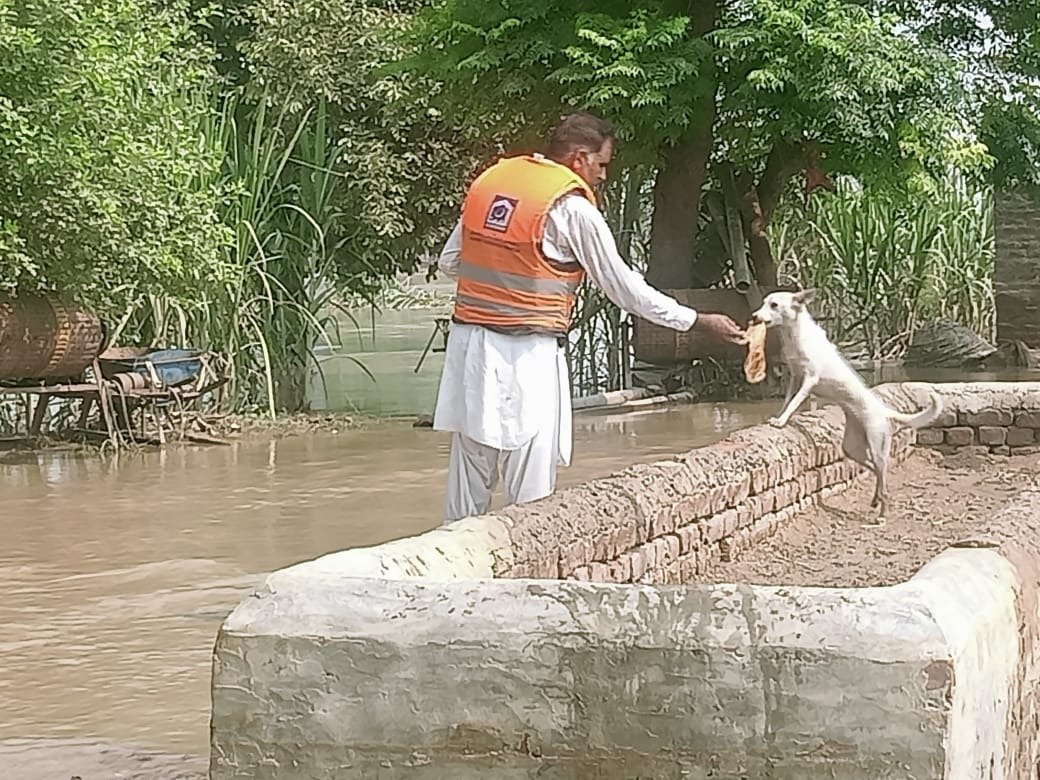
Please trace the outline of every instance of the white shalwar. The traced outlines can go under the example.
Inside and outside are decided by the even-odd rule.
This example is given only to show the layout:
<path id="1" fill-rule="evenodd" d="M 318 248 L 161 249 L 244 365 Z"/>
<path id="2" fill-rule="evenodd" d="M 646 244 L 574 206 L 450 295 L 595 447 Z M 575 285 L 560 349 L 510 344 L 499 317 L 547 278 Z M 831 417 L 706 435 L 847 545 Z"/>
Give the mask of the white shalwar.
<path id="1" fill-rule="evenodd" d="M 488 511 L 501 469 L 507 504 L 530 502 L 551 494 L 555 487 L 557 464 L 569 465 L 572 447 L 572 408 L 566 354 L 554 335 L 508 335 L 479 326 L 452 322 L 450 326 L 433 424 L 434 429 L 452 433 L 445 515 L 445 523 Z M 639 273 L 624 264 L 609 227 L 599 209 L 581 194 L 564 195 L 548 212 L 542 244 L 544 254 L 555 261 L 580 264 L 590 279 L 616 305 L 651 322 L 680 331 L 688 330 L 696 322 L 696 312 L 650 286 Z M 451 234 L 438 260 L 440 271 L 457 279 L 461 245 L 461 221 Z"/>

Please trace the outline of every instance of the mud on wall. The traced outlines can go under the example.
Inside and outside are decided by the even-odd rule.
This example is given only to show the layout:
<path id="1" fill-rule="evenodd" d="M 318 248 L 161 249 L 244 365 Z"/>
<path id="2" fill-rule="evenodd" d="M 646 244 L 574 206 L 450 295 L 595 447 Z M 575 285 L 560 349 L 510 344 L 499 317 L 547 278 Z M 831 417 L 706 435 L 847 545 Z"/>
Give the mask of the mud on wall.
<path id="1" fill-rule="evenodd" d="M 764 425 L 738 431 L 712 446 L 696 449 L 668 460 L 640 466 L 560 492 L 537 503 L 506 508 L 497 514 L 507 518 L 513 560 L 495 567 L 496 577 L 553 578 L 625 583 L 679 584 L 704 571 L 712 560 L 731 560 L 746 546 L 771 533 L 811 503 L 847 488 L 851 480 L 867 471 L 841 455 L 844 416 L 835 406 L 800 414 L 783 430 Z M 907 383 L 881 386 L 877 391 L 902 412 L 926 407 L 931 391 L 943 397 L 945 411 L 934 427 L 916 432 L 920 444 L 948 447 L 978 443 L 1000 453 L 1040 444 L 1040 392 L 1008 389 L 997 384 L 939 384 Z M 915 432 L 902 427 L 893 438 L 893 463 L 906 456 L 915 440 Z"/>
<path id="2" fill-rule="evenodd" d="M 635 466 L 614 475 L 562 491 L 534 504 L 509 507 L 498 514 L 507 518 L 512 550 L 512 563 L 495 568 L 498 577 L 572 579 L 622 583 L 679 584 L 704 571 L 713 560 L 730 560 L 741 548 L 772 532 L 811 503 L 845 488 L 863 469 L 841 455 L 844 415 L 836 406 L 796 416 L 783 430 L 764 425 L 738 431 L 713 445 L 648 465 Z M 906 456 L 914 434 L 905 428 L 893 438 L 893 461 Z"/>

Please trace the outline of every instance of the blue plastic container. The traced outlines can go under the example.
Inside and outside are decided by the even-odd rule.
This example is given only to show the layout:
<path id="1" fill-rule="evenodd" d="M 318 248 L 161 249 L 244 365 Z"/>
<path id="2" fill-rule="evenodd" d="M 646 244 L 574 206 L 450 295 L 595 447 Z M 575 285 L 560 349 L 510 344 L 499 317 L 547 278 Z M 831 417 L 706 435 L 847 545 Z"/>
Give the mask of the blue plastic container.
<path id="1" fill-rule="evenodd" d="M 151 363 L 164 386 L 171 387 L 187 383 L 194 379 L 202 369 L 201 350 L 181 349 L 168 349 L 146 352 L 141 355 L 116 358 L 98 358 L 103 376 L 108 377 L 115 373 L 135 372 L 151 380 L 151 376 L 147 364 Z"/>

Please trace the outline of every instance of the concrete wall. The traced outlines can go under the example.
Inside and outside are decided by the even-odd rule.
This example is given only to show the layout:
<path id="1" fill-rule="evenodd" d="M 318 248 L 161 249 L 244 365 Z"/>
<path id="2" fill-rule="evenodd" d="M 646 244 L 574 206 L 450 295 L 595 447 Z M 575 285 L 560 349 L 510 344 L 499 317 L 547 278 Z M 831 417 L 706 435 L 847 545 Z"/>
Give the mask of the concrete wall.
<path id="1" fill-rule="evenodd" d="M 994 289 L 997 319 L 997 335 L 999 341 L 1022 341 L 1034 348 L 1040 347 L 1040 205 L 1020 195 L 1005 193 L 998 195 L 995 206 L 995 229 L 996 261 L 994 279 Z"/>
<path id="2" fill-rule="evenodd" d="M 673 585 L 704 555 L 737 554 L 741 543 L 794 515 L 797 507 L 841 486 L 853 473 L 836 457 L 841 423 L 832 410 L 800 415 L 791 429 L 751 428 L 708 448 L 559 493 L 556 497 L 372 549 L 338 553 L 275 573 L 225 620 L 217 640 L 213 665 L 212 778 L 585 778 L 610 779 L 737 778 L 1034 778 L 1040 743 L 1040 599 L 1040 485 L 987 524 L 987 533 L 943 553 L 908 582 L 891 588 L 833 589 Z M 937 388 L 955 415 L 1037 408 L 1040 385 L 904 385 L 879 390 L 900 409 L 917 408 Z"/>

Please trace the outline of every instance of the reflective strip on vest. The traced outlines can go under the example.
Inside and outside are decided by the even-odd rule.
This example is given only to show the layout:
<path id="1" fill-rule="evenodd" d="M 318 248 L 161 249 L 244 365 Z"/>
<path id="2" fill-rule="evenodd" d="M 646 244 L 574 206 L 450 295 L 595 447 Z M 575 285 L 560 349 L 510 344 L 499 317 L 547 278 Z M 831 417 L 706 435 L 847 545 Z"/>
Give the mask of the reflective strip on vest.
<path id="1" fill-rule="evenodd" d="M 457 296 L 457 302 L 462 305 L 476 307 L 483 309 L 488 309 L 507 316 L 528 319 L 530 318 L 530 309 L 526 308 L 512 306 L 507 304 L 497 302 L 493 302 L 461 294 Z"/>
<path id="2" fill-rule="evenodd" d="M 578 281 L 570 281 L 559 279 L 531 278 L 503 271 L 493 270 L 469 263 L 462 259 L 459 268 L 459 276 L 480 283 L 494 285 L 524 292 L 552 295 L 569 295 L 575 293 L 580 285 Z"/>

